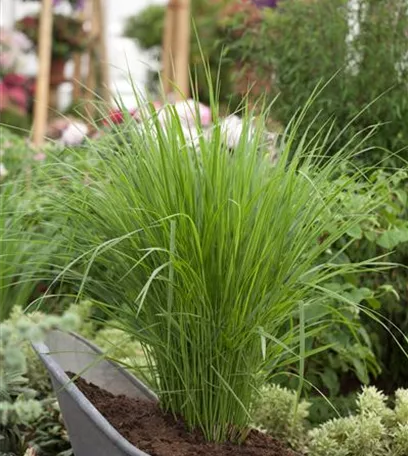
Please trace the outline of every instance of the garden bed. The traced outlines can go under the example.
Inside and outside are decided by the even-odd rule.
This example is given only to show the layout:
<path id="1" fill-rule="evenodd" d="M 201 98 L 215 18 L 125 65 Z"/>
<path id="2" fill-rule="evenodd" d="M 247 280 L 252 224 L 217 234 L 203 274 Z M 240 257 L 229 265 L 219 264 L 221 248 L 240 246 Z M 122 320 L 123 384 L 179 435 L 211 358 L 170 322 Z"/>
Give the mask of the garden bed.
<path id="1" fill-rule="evenodd" d="M 289 449 L 280 442 L 267 435 L 256 430 L 252 430 L 244 444 L 240 446 L 232 443 L 219 444 L 206 442 L 203 436 L 198 432 L 188 432 L 182 420 L 174 420 L 172 415 L 163 413 L 157 403 L 145 400 L 140 400 L 121 395 L 115 395 L 79 377 L 75 382 L 79 389 L 121 435 L 140 449 L 152 456 L 236 456 L 294 456 L 301 455 Z M 74 374 L 67 373 L 72 378 Z"/>

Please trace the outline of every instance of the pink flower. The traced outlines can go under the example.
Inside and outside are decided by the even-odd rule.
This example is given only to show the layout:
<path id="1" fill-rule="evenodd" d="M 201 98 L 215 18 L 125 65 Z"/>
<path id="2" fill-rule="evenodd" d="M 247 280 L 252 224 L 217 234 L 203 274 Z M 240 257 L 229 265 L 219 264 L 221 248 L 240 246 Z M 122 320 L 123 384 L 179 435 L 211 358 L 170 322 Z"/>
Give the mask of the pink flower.
<path id="1" fill-rule="evenodd" d="M 88 126 L 81 122 L 75 121 L 71 122 L 63 132 L 61 138 L 61 142 L 66 145 L 80 145 L 88 133 Z"/>
<path id="2" fill-rule="evenodd" d="M 36 161 L 44 161 L 46 158 L 46 154 L 43 152 L 39 152 L 37 153 L 33 156 L 33 159 Z"/>
<path id="3" fill-rule="evenodd" d="M 26 35 L 22 32 L 18 31 L 14 31 L 13 33 L 13 37 L 14 43 L 20 50 L 25 52 L 26 51 L 30 50 L 32 46 L 32 43 Z"/>
<path id="4" fill-rule="evenodd" d="M 211 123 L 211 109 L 204 105 L 191 99 L 188 100 L 177 102 L 174 105 L 175 109 L 178 114 L 183 125 L 190 127 L 196 126 L 196 119 L 197 111 L 200 118 L 201 125 L 205 127 L 209 126 Z"/>
<path id="5" fill-rule="evenodd" d="M 14 62 L 14 58 L 12 53 L 8 52 L 2 52 L 0 55 L 0 68 L 4 71 L 10 70 L 12 67 Z"/>
<path id="6" fill-rule="evenodd" d="M 24 88 L 18 87 L 11 87 L 7 89 L 9 99 L 16 104 L 20 108 L 25 110 L 27 105 L 28 98 Z"/>
<path id="7" fill-rule="evenodd" d="M 22 86 L 26 84 L 28 79 L 27 77 L 20 74 L 11 73 L 6 75 L 5 75 L 3 79 L 5 84 L 7 85 L 14 86 Z"/>

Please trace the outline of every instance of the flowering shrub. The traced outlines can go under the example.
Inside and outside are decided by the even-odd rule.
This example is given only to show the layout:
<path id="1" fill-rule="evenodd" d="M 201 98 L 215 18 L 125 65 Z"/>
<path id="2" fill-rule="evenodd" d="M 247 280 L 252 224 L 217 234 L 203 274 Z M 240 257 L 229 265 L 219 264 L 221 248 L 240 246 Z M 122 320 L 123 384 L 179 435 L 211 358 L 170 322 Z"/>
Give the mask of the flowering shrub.
<path id="1" fill-rule="evenodd" d="M 26 35 L 19 31 L 9 30 L 1 26 L 0 31 L 0 77 L 2 77 L 6 74 L 16 72 L 20 67 L 22 54 L 26 52 L 31 48 L 32 44 Z"/>
<path id="2" fill-rule="evenodd" d="M 2 27 L 0 29 L 0 110 L 3 124 L 11 124 L 23 128 L 28 128 L 29 124 L 24 121 L 31 106 L 31 102 L 34 91 L 34 85 L 32 79 L 17 73 L 21 67 L 23 54 L 29 50 L 32 45 L 29 39 L 22 32 L 9 30 Z M 3 169 L 0 177 L 5 174 Z"/>
<path id="3" fill-rule="evenodd" d="M 89 41 L 89 34 L 84 28 L 83 21 L 73 17 L 59 14 L 55 14 L 53 21 L 52 46 L 52 53 L 54 57 L 68 58 L 72 52 L 83 51 L 86 47 Z M 16 28 L 24 31 L 34 44 L 36 46 L 38 46 L 39 16 L 29 16 L 25 17 L 16 23 Z"/>

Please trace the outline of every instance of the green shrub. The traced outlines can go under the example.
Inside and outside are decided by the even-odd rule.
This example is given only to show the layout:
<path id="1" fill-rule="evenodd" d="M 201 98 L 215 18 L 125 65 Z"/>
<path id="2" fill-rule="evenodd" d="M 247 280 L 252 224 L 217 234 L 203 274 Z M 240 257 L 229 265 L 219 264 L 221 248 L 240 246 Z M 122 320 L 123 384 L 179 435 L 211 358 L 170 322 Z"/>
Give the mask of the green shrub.
<path id="1" fill-rule="evenodd" d="M 286 126 L 296 108 L 304 105 L 310 93 L 320 81 L 329 81 L 337 72 L 336 77 L 325 88 L 308 114 L 304 129 L 319 113 L 324 113 L 309 131 L 311 135 L 317 132 L 327 118 L 331 115 L 336 121 L 331 137 L 335 138 L 342 129 L 358 115 L 343 137 L 345 143 L 357 132 L 371 125 L 382 124 L 378 134 L 369 143 L 396 152 L 402 149 L 401 156 L 408 158 L 408 132 L 406 120 L 408 116 L 408 99 L 406 95 L 408 80 L 408 41 L 405 34 L 408 29 L 408 13 L 405 0 L 395 0 L 388 2 L 381 0 L 360 0 L 356 1 L 358 13 L 353 19 L 348 0 L 280 1 L 277 9 L 263 9 L 261 20 L 248 27 L 245 16 L 231 15 L 225 22 L 225 35 L 232 60 L 240 62 L 244 71 L 255 69 L 257 76 L 264 84 L 272 97 L 280 93 L 273 112 L 277 119 Z M 388 154 L 382 149 L 366 151 L 362 158 L 367 162 L 374 163 L 385 158 Z M 348 35 L 357 20 L 360 24 L 360 31 L 357 36 Z M 379 101 L 367 106 L 380 96 Z M 395 164 L 397 160 L 388 160 Z"/>
<path id="2" fill-rule="evenodd" d="M 50 276 L 49 267 L 52 252 L 55 251 L 57 239 L 54 243 L 49 243 L 50 229 L 46 234 L 40 230 L 36 218 L 36 212 L 40 205 L 35 191 L 25 190 L 25 181 L 6 182 L 0 185 L 0 298 L 1 302 L 0 313 L 0 321 L 9 317 L 12 308 L 16 305 L 24 307 L 28 306 L 38 284 Z"/>
<path id="3" fill-rule="evenodd" d="M 166 7 L 159 5 L 151 5 L 140 12 L 138 15 L 129 17 L 126 22 L 124 32 L 124 36 L 134 39 L 143 49 L 149 49 L 161 46 L 163 36 Z"/>
<path id="4" fill-rule="evenodd" d="M 308 454 L 315 456 L 404 456 L 408 453 L 408 390 L 400 389 L 396 391 L 395 407 L 392 409 L 387 406 L 387 397 L 373 387 L 366 387 L 359 396 L 357 402 L 358 414 L 332 420 L 309 432 L 310 441 Z"/>
<path id="5" fill-rule="evenodd" d="M 278 439 L 289 444 L 293 448 L 300 451 L 306 450 L 307 436 L 307 419 L 309 415 L 309 411 L 310 403 L 304 400 L 298 401 L 296 391 L 283 388 L 278 385 L 274 384 L 262 387 L 252 407 L 252 417 L 255 424 Z"/>
<path id="6" fill-rule="evenodd" d="M 33 443 L 31 440 L 35 434 L 41 431 L 46 423 L 54 423 L 47 428 L 62 431 L 63 429 L 54 416 L 59 413 L 55 406 L 55 399 L 50 395 L 51 389 L 47 374 L 31 347 L 30 341 L 40 341 L 45 335 L 48 330 L 57 329 L 71 330 L 77 327 L 79 323 L 77 316 L 71 312 L 67 312 L 62 317 L 48 316 L 37 312 L 25 315 L 20 307 L 14 306 L 10 318 L 0 324 L 0 452 L 15 453 L 19 456 L 23 453 L 26 446 Z M 50 444 L 50 435 L 45 439 L 37 439 L 35 443 L 37 447 L 39 442 Z M 42 451 L 39 455 L 44 455 L 47 453 Z"/>

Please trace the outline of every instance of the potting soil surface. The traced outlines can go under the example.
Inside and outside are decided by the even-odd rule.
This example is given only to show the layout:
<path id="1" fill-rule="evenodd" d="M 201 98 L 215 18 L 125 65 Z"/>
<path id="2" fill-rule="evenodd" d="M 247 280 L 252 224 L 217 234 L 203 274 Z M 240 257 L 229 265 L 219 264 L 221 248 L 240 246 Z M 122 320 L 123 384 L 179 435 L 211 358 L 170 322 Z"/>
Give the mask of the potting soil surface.
<path id="1" fill-rule="evenodd" d="M 206 442 L 201 433 L 188 431 L 181 420 L 175 420 L 172 415 L 164 413 L 156 403 L 144 400 L 133 399 L 124 395 L 115 395 L 81 378 L 74 381 L 78 387 L 88 399 L 123 437 L 140 449 L 152 456 L 300 456 L 280 442 L 265 434 L 252 429 L 243 445 L 228 443 L 219 444 Z M 73 374 L 68 373 L 71 378 Z"/>

